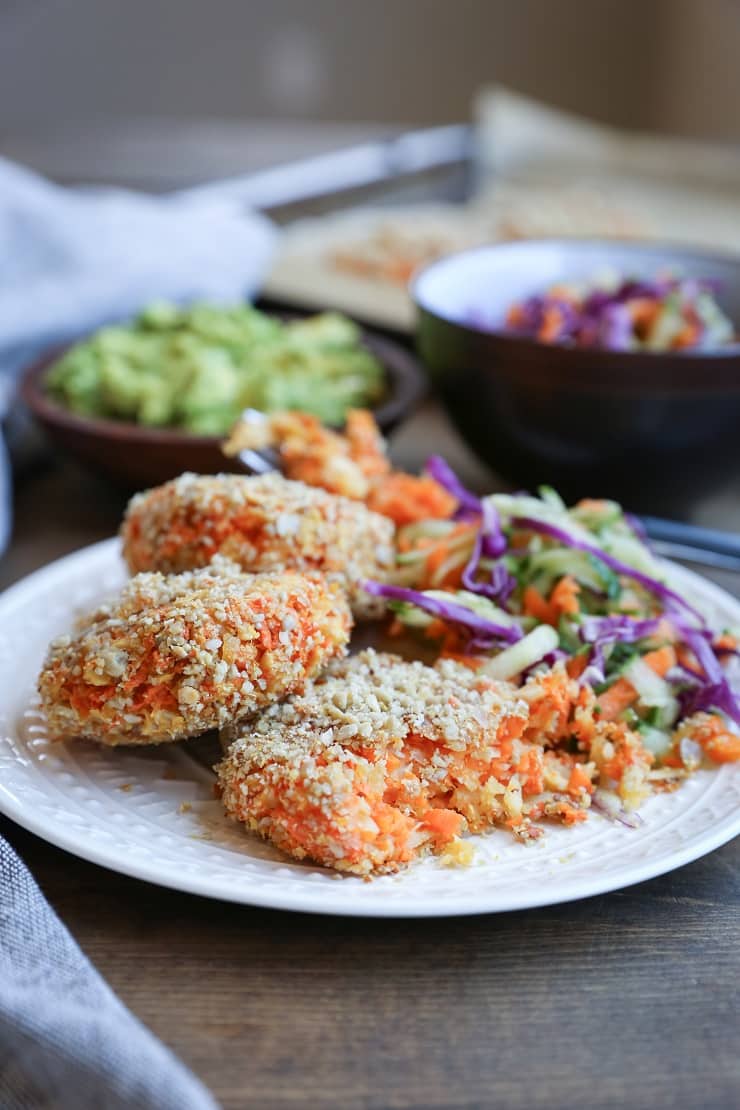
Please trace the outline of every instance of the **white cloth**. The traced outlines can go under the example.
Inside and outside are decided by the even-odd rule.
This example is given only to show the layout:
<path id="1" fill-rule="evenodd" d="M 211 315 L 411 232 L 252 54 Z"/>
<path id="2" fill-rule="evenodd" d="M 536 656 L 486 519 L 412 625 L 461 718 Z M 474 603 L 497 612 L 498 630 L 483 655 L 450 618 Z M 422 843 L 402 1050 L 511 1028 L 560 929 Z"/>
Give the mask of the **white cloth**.
<path id="1" fill-rule="evenodd" d="M 0 420 L 6 414 L 12 392 L 9 385 L 19 370 L 48 348 L 88 332 L 109 320 L 126 318 L 154 299 L 168 299 L 185 302 L 198 298 L 228 303 L 255 296 L 271 259 L 277 231 L 265 216 L 245 210 L 238 200 L 210 186 L 190 196 L 173 194 L 157 197 L 115 189 L 65 188 L 51 183 L 27 169 L 0 158 Z M 0 553 L 4 547 L 10 526 L 9 482 L 6 453 L 0 441 Z"/>

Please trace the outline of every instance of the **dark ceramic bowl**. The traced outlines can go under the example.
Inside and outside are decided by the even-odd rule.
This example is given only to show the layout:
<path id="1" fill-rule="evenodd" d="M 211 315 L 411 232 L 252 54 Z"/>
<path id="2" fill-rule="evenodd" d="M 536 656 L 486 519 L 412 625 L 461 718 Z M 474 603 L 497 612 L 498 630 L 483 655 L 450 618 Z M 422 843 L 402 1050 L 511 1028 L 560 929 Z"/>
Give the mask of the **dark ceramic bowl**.
<path id="1" fill-rule="evenodd" d="M 225 458 L 220 449 L 221 437 L 191 435 L 174 429 L 157 429 L 120 421 L 91 419 L 74 414 L 49 397 L 44 386 L 45 375 L 64 350 L 59 348 L 28 368 L 21 378 L 20 395 L 53 443 L 82 463 L 128 490 L 139 489 L 161 483 L 187 470 L 199 473 L 213 473 L 243 469 L 238 460 Z M 377 335 L 363 332 L 363 343 L 383 365 L 386 377 L 386 394 L 373 411 L 380 427 L 387 435 L 410 414 L 424 393 L 424 379 L 416 358 L 401 346 Z"/>
<path id="2" fill-rule="evenodd" d="M 735 324 L 740 326 L 740 258 L 688 249 L 610 241 L 546 240 L 494 245 L 451 255 L 427 267 L 416 279 L 412 290 L 418 311 L 418 350 L 453 421 L 475 452 L 512 485 L 531 488 L 547 482 L 571 499 L 587 495 L 619 498 L 634 508 L 685 516 L 694 500 L 740 480 L 740 344 L 708 352 L 618 352 L 550 345 L 505 334 L 502 321 L 509 304 L 561 281 L 588 279 L 607 268 L 625 276 L 650 278 L 667 269 L 688 276 L 719 279 L 718 302 Z"/>

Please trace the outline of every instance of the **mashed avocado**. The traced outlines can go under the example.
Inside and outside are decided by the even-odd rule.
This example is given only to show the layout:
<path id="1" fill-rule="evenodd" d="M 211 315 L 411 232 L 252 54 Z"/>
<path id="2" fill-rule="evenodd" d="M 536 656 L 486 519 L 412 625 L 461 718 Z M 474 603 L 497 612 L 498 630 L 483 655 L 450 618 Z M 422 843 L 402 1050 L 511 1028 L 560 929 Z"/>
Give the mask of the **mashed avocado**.
<path id="1" fill-rule="evenodd" d="M 226 435 L 245 407 L 266 411 L 301 410 L 313 414 L 328 424 L 341 425 L 348 408 L 372 405 L 384 394 L 383 366 L 361 345 L 359 329 L 347 318 L 330 312 L 286 324 L 245 304 L 225 308 L 200 303 L 186 308 L 167 303 L 151 304 L 132 324 L 106 327 L 68 350 L 50 371 L 46 381 L 49 394 L 68 409 L 85 416 L 138 422 L 143 425 L 179 428 L 194 434 Z"/>

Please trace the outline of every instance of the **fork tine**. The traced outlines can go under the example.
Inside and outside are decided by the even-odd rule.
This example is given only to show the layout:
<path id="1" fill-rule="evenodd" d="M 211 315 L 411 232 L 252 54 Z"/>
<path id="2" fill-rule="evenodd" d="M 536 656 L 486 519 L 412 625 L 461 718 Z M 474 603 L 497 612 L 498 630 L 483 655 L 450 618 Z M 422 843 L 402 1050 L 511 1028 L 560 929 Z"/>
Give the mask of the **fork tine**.
<path id="1" fill-rule="evenodd" d="M 246 449 L 238 452 L 238 458 L 247 471 L 256 474 L 262 474 L 272 472 L 280 469 L 278 456 L 274 451 L 267 449 L 260 451 L 255 451 L 250 449 Z"/>

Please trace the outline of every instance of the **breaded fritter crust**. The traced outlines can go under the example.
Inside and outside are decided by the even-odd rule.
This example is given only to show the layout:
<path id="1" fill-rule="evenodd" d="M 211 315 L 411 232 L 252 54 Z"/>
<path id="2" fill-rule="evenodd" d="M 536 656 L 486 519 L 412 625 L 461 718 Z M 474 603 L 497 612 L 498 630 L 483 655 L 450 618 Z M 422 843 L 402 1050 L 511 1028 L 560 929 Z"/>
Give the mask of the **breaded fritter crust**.
<path id="1" fill-rule="evenodd" d="M 194 736 L 244 716 L 302 688 L 328 661 L 344 652 L 351 628 L 351 616 L 344 592 L 321 577 L 290 572 L 247 576 L 217 563 L 214 568 L 165 577 L 157 573 L 136 575 L 117 598 L 85 617 L 74 634 L 53 641 L 39 678 L 38 687 L 53 739 L 84 737 L 106 744 L 154 744 Z"/>
<path id="2" fill-rule="evenodd" d="M 449 850 L 463 829 L 481 829 L 505 813 L 500 802 L 507 789 L 495 776 L 501 764 L 512 775 L 512 749 L 525 726 L 528 712 L 514 687 L 490 681 L 473 686 L 469 670 L 448 663 L 443 671 L 370 649 L 330 667 L 329 671 L 308 685 L 305 692 L 225 732 L 229 747 L 217 770 L 223 802 L 228 814 L 297 859 L 307 858 L 339 870 L 364 875 L 393 871 L 422 853 Z"/>
<path id="3" fill-rule="evenodd" d="M 286 478 L 276 472 L 254 477 L 230 474 L 203 476 L 187 473 L 170 482 L 135 496 L 129 504 L 122 526 L 124 555 L 132 573 L 146 571 L 179 572 L 207 565 L 216 553 L 235 561 L 244 571 L 309 570 L 322 572 L 348 590 L 353 610 L 359 615 L 374 615 L 383 609 L 358 586 L 364 578 L 385 579 L 393 564 L 393 523 L 360 503 Z"/>

